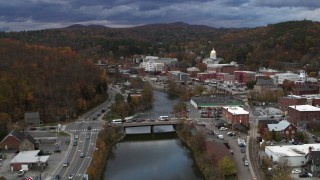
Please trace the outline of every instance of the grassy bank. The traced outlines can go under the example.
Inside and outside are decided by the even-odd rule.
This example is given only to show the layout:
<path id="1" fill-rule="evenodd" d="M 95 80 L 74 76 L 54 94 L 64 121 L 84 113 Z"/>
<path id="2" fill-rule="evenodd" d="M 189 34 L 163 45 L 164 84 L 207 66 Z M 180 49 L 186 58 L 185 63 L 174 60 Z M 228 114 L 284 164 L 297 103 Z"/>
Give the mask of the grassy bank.
<path id="1" fill-rule="evenodd" d="M 88 167 L 87 172 L 89 179 L 98 180 L 102 179 L 102 177 L 106 164 L 108 153 L 109 155 L 111 151 L 113 146 L 123 137 L 123 135 L 121 127 L 106 126 L 99 132 L 98 137 L 96 143 L 96 150 L 94 151 L 90 166 Z"/>

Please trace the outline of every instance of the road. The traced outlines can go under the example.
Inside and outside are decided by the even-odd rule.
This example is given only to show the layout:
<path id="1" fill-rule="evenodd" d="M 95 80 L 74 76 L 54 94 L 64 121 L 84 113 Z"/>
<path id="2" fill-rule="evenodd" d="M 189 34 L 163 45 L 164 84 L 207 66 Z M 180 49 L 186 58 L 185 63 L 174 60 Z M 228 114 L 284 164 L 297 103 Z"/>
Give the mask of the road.
<path id="1" fill-rule="evenodd" d="M 103 127 L 104 123 L 102 119 L 103 115 L 108 111 L 108 107 L 111 106 L 114 101 L 115 94 L 119 91 L 111 87 L 109 89 L 109 100 L 105 101 L 105 102 L 89 111 L 85 114 L 78 118 L 78 120 L 74 122 L 67 125 L 65 131 L 71 134 L 71 142 L 68 148 L 68 151 L 63 161 L 66 161 L 70 164 L 66 167 L 62 166 L 63 162 L 58 169 L 56 174 L 57 174 L 63 179 L 67 179 L 70 174 L 74 174 L 74 179 L 82 179 L 83 175 L 86 171 L 91 161 L 93 153 L 95 150 L 95 145 L 98 133 Z M 80 157 L 80 152 L 85 154 L 84 158 Z M 74 141 L 77 141 L 77 145 L 73 145 Z M 92 119 L 96 118 L 96 120 Z"/>

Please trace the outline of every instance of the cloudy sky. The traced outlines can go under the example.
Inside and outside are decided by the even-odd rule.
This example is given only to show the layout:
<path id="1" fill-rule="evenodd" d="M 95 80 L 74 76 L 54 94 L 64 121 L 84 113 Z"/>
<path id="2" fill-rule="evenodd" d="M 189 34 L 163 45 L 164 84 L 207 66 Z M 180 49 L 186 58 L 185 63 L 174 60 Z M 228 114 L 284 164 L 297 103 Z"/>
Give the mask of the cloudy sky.
<path id="1" fill-rule="evenodd" d="M 320 0 L 0 0 L 0 31 L 11 31 L 32 30 L 63 27 L 75 24 L 95 24 L 104 25 L 110 27 L 128 27 L 156 23 L 160 23 L 183 22 L 191 24 L 207 25 L 214 27 L 250 27 L 263 26 L 274 23 L 291 20 L 301 20 L 305 19 L 310 20 L 319 21 L 320 17 Z"/>

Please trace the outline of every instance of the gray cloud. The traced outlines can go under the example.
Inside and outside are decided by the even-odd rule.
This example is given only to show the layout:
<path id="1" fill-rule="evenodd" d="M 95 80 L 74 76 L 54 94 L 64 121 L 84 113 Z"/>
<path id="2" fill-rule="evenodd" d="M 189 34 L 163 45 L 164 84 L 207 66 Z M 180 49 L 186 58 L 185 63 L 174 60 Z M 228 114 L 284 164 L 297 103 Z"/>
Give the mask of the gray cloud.
<path id="1" fill-rule="evenodd" d="M 86 24 L 98 24 L 113 27 L 123 27 L 154 23 L 167 23 L 179 21 L 185 22 L 191 24 L 199 24 L 217 27 L 252 27 L 261 26 L 282 21 L 307 19 L 319 21 L 320 13 L 320 0 L 310 0 L 306 1 L 296 0 L 285 1 L 273 0 L 264 1 L 258 0 L 160 0 L 156 1 L 144 0 L 66 0 L 11 0 L 9 1 L 0 1 L 0 31 L 15 31 L 62 27 L 77 23 Z"/>

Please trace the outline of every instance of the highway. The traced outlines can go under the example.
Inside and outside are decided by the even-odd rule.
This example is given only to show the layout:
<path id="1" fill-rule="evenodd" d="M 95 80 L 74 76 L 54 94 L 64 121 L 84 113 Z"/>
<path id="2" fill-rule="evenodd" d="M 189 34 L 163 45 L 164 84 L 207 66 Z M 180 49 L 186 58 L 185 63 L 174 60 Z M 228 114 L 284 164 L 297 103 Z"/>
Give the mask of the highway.
<path id="1" fill-rule="evenodd" d="M 71 173 L 74 175 L 74 179 L 82 179 L 83 175 L 86 171 L 91 161 L 93 153 L 95 150 L 95 146 L 98 133 L 103 127 L 104 123 L 102 119 L 103 115 L 109 110 L 108 107 L 111 106 L 114 101 L 115 94 L 118 93 L 118 90 L 111 87 L 109 87 L 109 99 L 103 103 L 89 111 L 80 117 L 74 122 L 67 125 L 64 132 L 68 132 L 71 135 L 70 142 L 66 156 L 61 164 L 61 167 L 57 170 L 57 174 L 63 179 L 67 179 Z M 63 168 L 62 164 L 66 161 L 68 162 L 68 166 Z M 80 157 L 80 153 L 84 153 L 84 157 Z M 74 145 L 74 141 L 78 141 L 76 145 Z"/>

